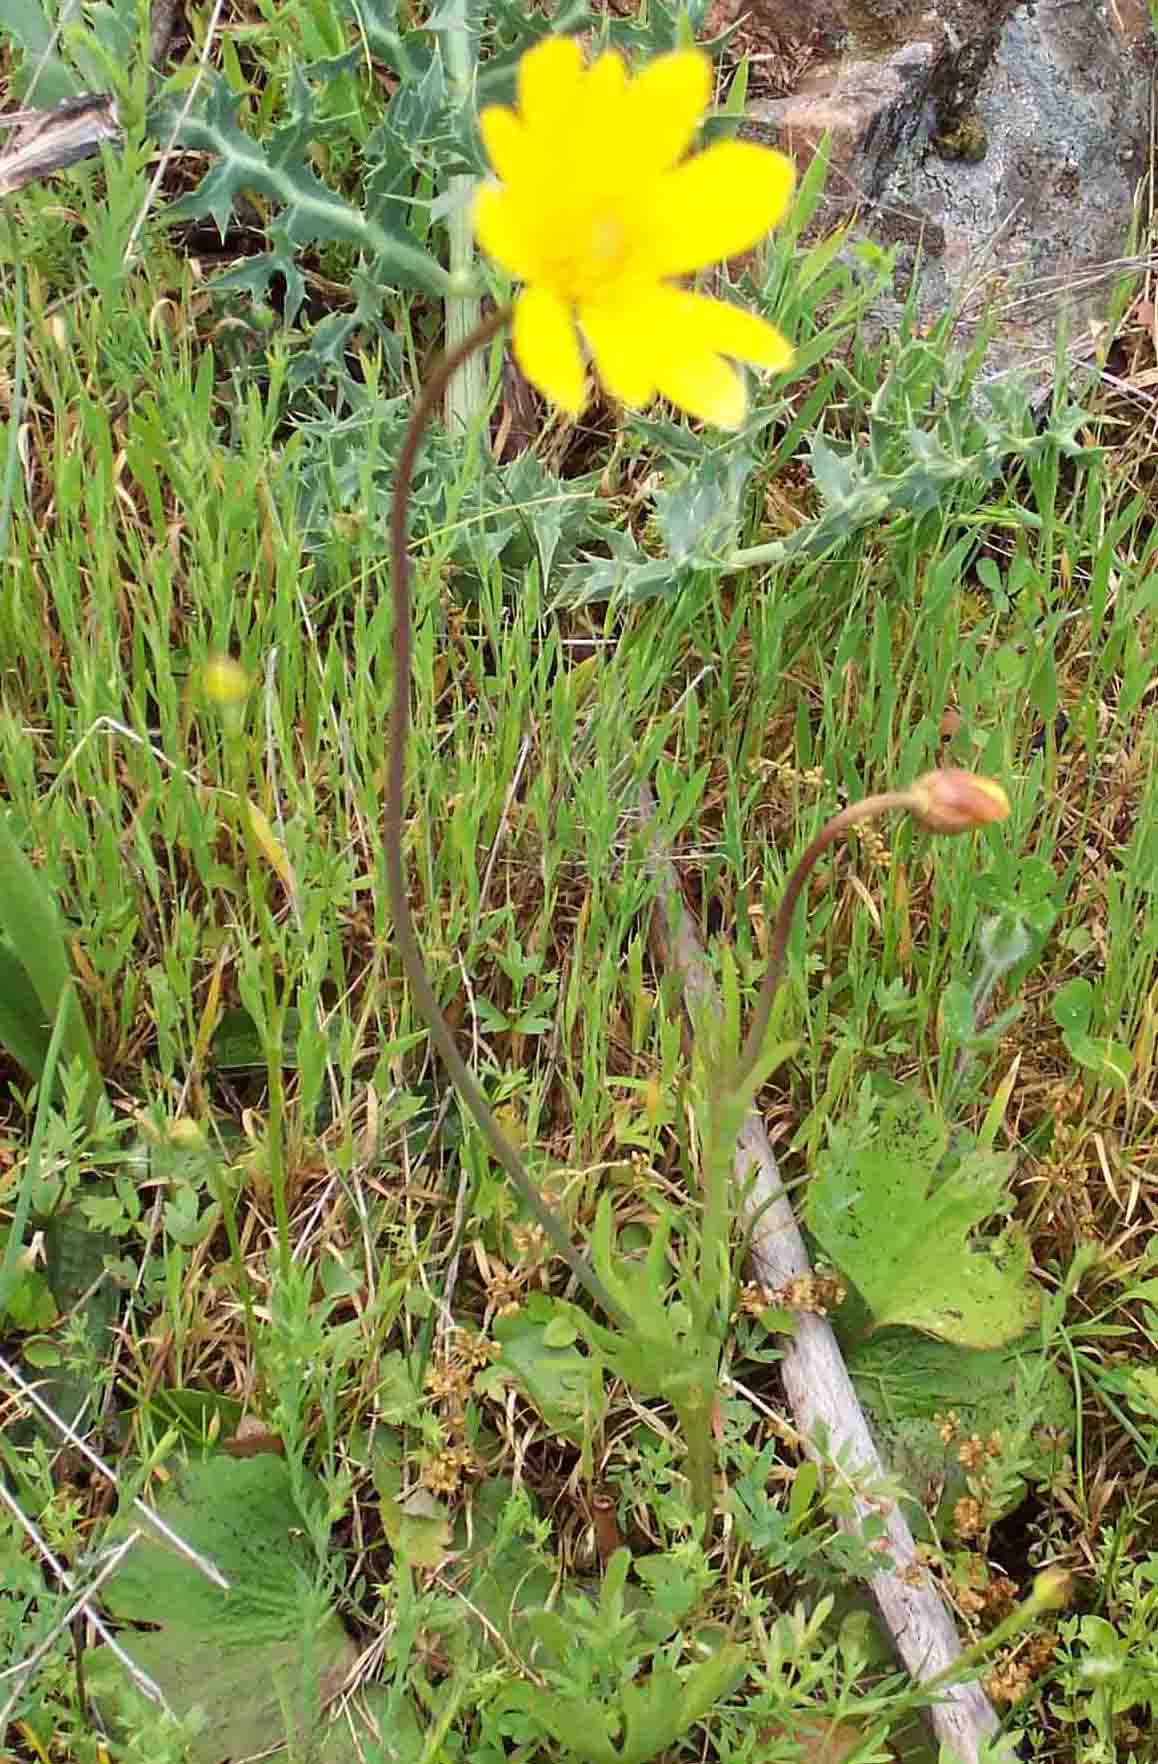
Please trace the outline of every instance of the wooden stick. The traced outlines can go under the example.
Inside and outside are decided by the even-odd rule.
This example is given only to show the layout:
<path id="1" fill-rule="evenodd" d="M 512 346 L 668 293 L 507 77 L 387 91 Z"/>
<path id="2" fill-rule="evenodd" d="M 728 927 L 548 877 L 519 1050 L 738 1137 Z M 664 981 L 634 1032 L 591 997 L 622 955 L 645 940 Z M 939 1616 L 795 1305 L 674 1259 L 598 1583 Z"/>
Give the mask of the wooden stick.
<path id="1" fill-rule="evenodd" d="M 829 1323 L 822 1317 L 801 1311 L 782 1360 L 781 1373 L 795 1423 L 809 1454 L 823 1469 L 839 1458 L 842 1474 L 871 1491 L 879 1490 L 888 1477 Z M 919 1684 L 952 1668 L 963 1653 L 954 1622 L 918 1556 L 912 1533 L 896 1502 L 873 1493 L 872 1498 L 856 1495 L 853 1512 L 839 1523 L 855 1535 L 866 1517 L 882 1520 L 893 1568 L 874 1576 L 869 1586 L 902 1662 Z M 789 1200 L 782 1187 L 775 1157 L 760 1116 L 749 1110 L 738 1137 L 733 1166 L 735 1190 L 752 1225 L 751 1260 L 760 1283 L 771 1293 L 813 1270 Z M 654 838 L 655 799 L 646 784 L 640 791 L 640 814 L 648 844 L 650 870 L 660 883 L 660 895 L 652 914 L 651 943 L 654 960 L 678 979 L 689 1014 L 721 1012 L 714 979 L 694 925 L 684 905 L 674 864 Z M 997 1715 L 978 1682 L 961 1682 L 947 1687 L 928 1712 L 935 1735 L 964 1764 L 978 1764 L 982 1744 L 998 1732 Z"/>
<path id="2" fill-rule="evenodd" d="M 81 160 L 98 154 L 102 140 L 121 141 L 121 129 L 113 98 L 107 94 L 85 94 L 43 110 L 29 109 L 0 115 L 0 127 L 13 127 L 15 131 L 7 148 L 0 153 L 0 196 L 9 194 L 37 179 L 47 177 Z"/>

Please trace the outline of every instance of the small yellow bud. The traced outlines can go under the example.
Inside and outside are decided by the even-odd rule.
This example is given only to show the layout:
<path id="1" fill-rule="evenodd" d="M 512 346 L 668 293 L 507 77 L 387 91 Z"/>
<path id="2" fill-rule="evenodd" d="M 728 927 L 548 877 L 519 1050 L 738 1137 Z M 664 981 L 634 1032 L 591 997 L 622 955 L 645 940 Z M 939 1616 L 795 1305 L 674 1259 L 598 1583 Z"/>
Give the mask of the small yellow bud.
<path id="1" fill-rule="evenodd" d="M 1035 1577 L 1032 1590 L 1032 1601 L 1037 1608 L 1043 1610 L 1061 1609 L 1069 1603 L 1072 1586 L 1072 1576 L 1061 1569 L 1046 1569 Z"/>
<path id="2" fill-rule="evenodd" d="M 176 1146 L 189 1149 L 201 1146 L 204 1142 L 204 1136 L 198 1122 L 188 1117 L 177 1117 L 168 1124 L 168 1136 L 170 1143 Z"/>
<path id="3" fill-rule="evenodd" d="M 228 656 L 218 656 L 207 662 L 201 676 L 203 689 L 206 695 L 212 702 L 225 707 L 232 707 L 240 704 L 247 695 L 250 683 L 247 675 L 238 663 Z"/>
<path id="4" fill-rule="evenodd" d="M 1010 811 L 1009 801 L 1003 789 L 995 782 L 958 768 L 945 768 L 928 773 L 917 780 L 908 794 L 910 811 L 921 826 L 930 832 L 948 834 L 964 833 L 1007 818 Z"/>

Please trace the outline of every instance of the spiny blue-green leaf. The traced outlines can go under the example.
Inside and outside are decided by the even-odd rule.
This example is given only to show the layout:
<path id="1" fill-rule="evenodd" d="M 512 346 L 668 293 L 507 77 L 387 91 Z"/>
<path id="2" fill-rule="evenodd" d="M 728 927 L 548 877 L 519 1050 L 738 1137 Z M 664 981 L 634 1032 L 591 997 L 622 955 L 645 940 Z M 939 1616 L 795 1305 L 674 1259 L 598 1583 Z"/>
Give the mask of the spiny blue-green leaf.
<path id="1" fill-rule="evenodd" d="M 322 183 L 309 161 L 309 148 L 315 135 L 309 86 L 298 69 L 291 82 L 290 115 L 264 145 L 244 133 L 237 121 L 239 101 L 220 78 L 213 79 L 203 108 L 185 119 L 177 133 L 180 144 L 214 155 L 214 163 L 200 185 L 169 210 L 174 219 L 211 217 L 224 236 L 239 196 L 250 191 L 278 205 L 279 211 L 269 230 L 276 255 L 289 256 L 288 247 L 312 243 L 347 243 L 361 250 L 373 262 L 376 279 L 439 294 L 445 292 L 448 277 L 436 260 L 404 236 L 391 234 Z"/>
<path id="2" fill-rule="evenodd" d="M 382 121 L 366 145 L 366 162 L 374 167 L 367 181 L 368 214 L 381 225 L 400 224 L 399 193 L 412 188 L 417 162 L 429 157 L 430 146 L 443 126 L 447 97 L 447 85 L 441 57 L 436 50 L 421 78 L 404 81 L 392 97 Z"/>
<path id="3" fill-rule="evenodd" d="M 306 297 L 306 282 L 293 255 L 284 249 L 244 257 L 214 280 L 214 288 L 220 292 L 248 293 L 255 304 L 270 302 L 274 283 L 279 277 L 283 281 L 282 309 L 286 325 L 292 325 L 298 316 Z"/>
<path id="4" fill-rule="evenodd" d="M 672 563 L 708 568 L 737 544 L 741 526 L 744 490 L 756 462 L 752 453 L 734 447 L 713 450 L 678 477 L 672 477 L 656 499 L 656 521 Z"/>
<path id="5" fill-rule="evenodd" d="M 408 80 L 420 79 L 432 54 L 427 29 L 400 31 L 396 0 L 341 0 L 341 12 L 354 22 L 373 56 L 387 65 L 402 78 Z"/>

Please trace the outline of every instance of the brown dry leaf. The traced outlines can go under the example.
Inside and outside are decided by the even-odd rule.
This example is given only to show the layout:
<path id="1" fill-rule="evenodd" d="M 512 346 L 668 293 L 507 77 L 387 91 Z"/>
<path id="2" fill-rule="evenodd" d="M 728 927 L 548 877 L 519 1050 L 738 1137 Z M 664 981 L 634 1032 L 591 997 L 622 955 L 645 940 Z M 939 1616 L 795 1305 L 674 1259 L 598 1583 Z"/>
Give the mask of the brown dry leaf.
<path id="1" fill-rule="evenodd" d="M 245 1458 L 268 1453 L 284 1456 L 284 1444 L 279 1435 L 272 1431 L 257 1416 L 245 1415 L 239 1420 L 234 1436 L 222 1443 L 221 1450 L 233 1457 Z"/>
<path id="2" fill-rule="evenodd" d="M 259 848 L 291 898 L 296 899 L 298 891 L 296 875 L 284 848 L 262 810 L 250 800 L 246 805 L 250 825 Z"/>
<path id="3" fill-rule="evenodd" d="M 792 1739 L 797 1749 L 796 1754 L 801 1764 L 843 1764 L 864 1742 L 865 1732 L 851 1723 L 819 1720 L 768 1727 L 761 1732 L 761 1740 L 766 1744 Z M 787 1753 L 777 1747 L 776 1757 L 786 1757 Z"/>

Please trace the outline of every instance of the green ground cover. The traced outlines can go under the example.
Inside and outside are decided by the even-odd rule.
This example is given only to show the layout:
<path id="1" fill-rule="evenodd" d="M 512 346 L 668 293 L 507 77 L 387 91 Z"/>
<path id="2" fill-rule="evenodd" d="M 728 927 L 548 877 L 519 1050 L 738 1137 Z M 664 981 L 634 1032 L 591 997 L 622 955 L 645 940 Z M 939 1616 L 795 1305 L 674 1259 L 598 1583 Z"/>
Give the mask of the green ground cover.
<path id="1" fill-rule="evenodd" d="M 239 1760 L 285 1739 L 297 1758 L 854 1760 L 931 1757 L 919 1689 L 897 1668 L 864 1590 L 880 1555 L 839 1526 L 846 1490 L 802 1455 L 777 1374 L 794 1301 L 745 1286 L 743 1229 L 717 1262 L 701 1205 L 714 1090 L 648 944 L 660 841 L 739 1016 L 752 1006 L 786 875 L 825 817 L 859 797 L 952 764 L 1001 781 L 1010 818 L 951 842 L 900 819 L 861 828 L 818 869 L 793 932 L 758 1104 L 833 1301 L 836 1330 L 976 1671 L 1025 1757 L 1090 1761 L 1158 1756 L 1155 1262 L 1158 798 L 1151 440 L 1133 402 L 1064 390 L 1043 411 L 914 321 L 883 343 L 863 321 L 891 266 L 817 224 L 823 167 L 806 179 L 791 220 L 729 282 L 795 342 L 796 369 L 758 391 L 738 434 L 699 433 L 662 408 L 553 417 L 493 347 L 422 455 L 412 511 L 415 657 L 404 845 L 417 933 L 460 1050 L 574 1243 L 623 1284 L 626 1327 L 613 1339 L 525 1211 L 442 1073 L 401 972 L 386 904 L 381 829 L 392 671 L 387 525 L 393 464 L 410 404 L 443 339 L 469 325 L 479 291 L 442 273 L 470 268 L 462 194 L 480 171 L 475 96 L 503 97 L 518 50 L 549 21 L 513 11 L 411 17 L 339 0 L 191 8 L 166 79 L 151 84 L 137 9 L 114 0 L 79 13 L 58 38 L 30 3 L 0 21 L 0 70 L 22 103 L 114 89 L 124 146 L 5 198 L 0 220 L 0 765 L 6 816 L 0 831 L 0 1701 L 14 1758 Z M 714 1379 L 706 1530 L 686 1475 L 696 1405 L 655 1359 L 662 1332 Z M 636 19 L 560 18 L 645 56 L 700 25 L 651 7 Z M 735 125 L 748 71 L 736 43 L 719 43 L 718 134 Z M 986 1265 L 986 1322 L 962 1322 L 966 1257 Z M 30 1383 L 111 1468 L 112 1483 L 35 1408 Z M 61 1623 L 95 1579 L 107 1633 Z M 1032 1603 L 1044 1568 L 1071 1576 L 1063 1609 Z M 134 1500 L 160 1512 L 198 1560 L 161 1545 Z M 110 1634 L 168 1706 L 134 1692 Z"/>

